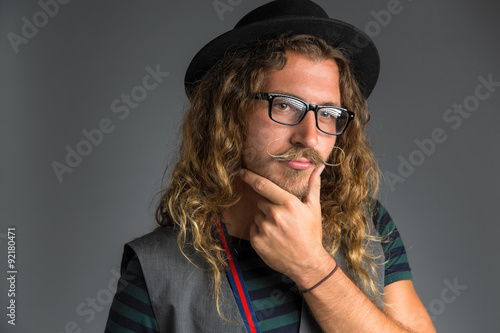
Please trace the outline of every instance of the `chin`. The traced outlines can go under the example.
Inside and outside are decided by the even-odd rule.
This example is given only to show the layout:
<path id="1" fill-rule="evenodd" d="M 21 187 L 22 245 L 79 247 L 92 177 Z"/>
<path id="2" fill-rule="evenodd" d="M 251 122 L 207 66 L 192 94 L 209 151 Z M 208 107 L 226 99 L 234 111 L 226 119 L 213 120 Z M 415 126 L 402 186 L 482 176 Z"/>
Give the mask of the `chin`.
<path id="1" fill-rule="evenodd" d="M 282 174 L 278 179 L 268 178 L 280 187 L 290 193 L 302 200 L 305 195 L 307 194 L 308 190 L 308 182 L 306 177 L 306 173 L 300 170 L 300 174 L 298 173 L 294 176 L 290 176 Z M 297 169 L 293 171 L 298 171 Z"/>
<path id="2" fill-rule="evenodd" d="M 259 175 L 271 181 L 283 189 L 301 199 L 305 196 L 308 191 L 308 181 L 312 171 L 310 169 L 306 170 L 291 169 L 279 162 L 271 161 L 265 168 L 262 162 L 255 165 L 244 164 L 245 167 Z"/>

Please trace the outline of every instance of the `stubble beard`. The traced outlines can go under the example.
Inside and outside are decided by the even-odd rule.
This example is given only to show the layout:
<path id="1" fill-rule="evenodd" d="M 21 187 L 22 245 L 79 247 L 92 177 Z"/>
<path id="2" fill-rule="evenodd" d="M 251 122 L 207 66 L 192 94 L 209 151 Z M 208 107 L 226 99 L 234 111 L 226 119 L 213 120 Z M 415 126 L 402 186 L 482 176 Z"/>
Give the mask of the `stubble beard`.
<path id="1" fill-rule="evenodd" d="M 263 161 L 260 159 L 251 163 L 244 163 L 244 167 L 273 182 L 281 188 L 294 195 L 301 200 L 303 200 L 309 190 L 308 179 L 308 170 L 297 170 L 289 168 L 283 165 L 283 162 L 280 162 L 274 159 L 267 161 Z"/>

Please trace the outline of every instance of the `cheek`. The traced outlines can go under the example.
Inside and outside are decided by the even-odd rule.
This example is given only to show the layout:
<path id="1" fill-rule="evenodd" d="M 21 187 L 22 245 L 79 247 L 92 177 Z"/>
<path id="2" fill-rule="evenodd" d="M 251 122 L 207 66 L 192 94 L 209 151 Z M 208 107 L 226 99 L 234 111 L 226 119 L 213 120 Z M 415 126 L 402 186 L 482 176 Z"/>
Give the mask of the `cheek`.
<path id="1" fill-rule="evenodd" d="M 249 115 L 247 119 L 247 145 L 251 146 L 255 149 L 260 150 L 265 150 L 268 144 L 274 140 L 280 138 L 284 138 L 281 132 L 278 124 L 274 122 L 268 117 L 267 113 L 261 112 L 257 112 Z"/>
<path id="2" fill-rule="evenodd" d="M 333 138 L 328 137 L 321 146 L 321 150 L 320 152 L 322 156 L 325 160 L 329 157 L 331 153 L 335 148 L 334 148 L 336 141 L 336 136 L 332 136 Z"/>
<path id="3" fill-rule="evenodd" d="M 265 127 L 260 127 L 260 128 L 247 132 L 247 139 L 244 146 L 244 150 L 245 158 L 249 161 L 257 155 L 261 155 L 265 154 L 268 146 L 276 139 L 280 138 L 278 134 L 270 129 Z"/>

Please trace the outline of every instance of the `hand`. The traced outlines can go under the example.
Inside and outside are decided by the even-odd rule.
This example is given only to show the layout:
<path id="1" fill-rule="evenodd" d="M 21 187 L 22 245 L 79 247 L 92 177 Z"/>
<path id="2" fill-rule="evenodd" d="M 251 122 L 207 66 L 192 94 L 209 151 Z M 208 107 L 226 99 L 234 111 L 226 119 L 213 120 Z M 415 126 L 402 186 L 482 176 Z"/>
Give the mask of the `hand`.
<path id="1" fill-rule="evenodd" d="M 254 223 L 250 228 L 250 241 L 255 250 L 268 266 L 288 276 L 300 287 L 307 288 L 315 283 L 329 272 L 336 265 L 322 244 L 322 221 L 320 199 L 321 180 L 320 176 L 325 166 L 321 165 L 311 173 L 308 192 L 302 201 L 292 194 L 265 178 L 245 169 L 240 172 L 241 179 L 253 188 L 262 198 L 256 202 L 259 211 L 254 218 Z"/>

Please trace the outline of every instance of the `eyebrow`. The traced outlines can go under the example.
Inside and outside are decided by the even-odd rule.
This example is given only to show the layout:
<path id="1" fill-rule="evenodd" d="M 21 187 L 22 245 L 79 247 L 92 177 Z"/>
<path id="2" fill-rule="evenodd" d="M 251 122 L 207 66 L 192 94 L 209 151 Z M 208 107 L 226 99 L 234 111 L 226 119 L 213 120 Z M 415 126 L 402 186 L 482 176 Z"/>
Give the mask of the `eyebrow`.
<path id="1" fill-rule="evenodd" d="M 275 91 L 277 92 L 272 92 L 270 93 L 278 94 L 287 95 L 301 100 L 307 102 L 306 100 L 294 94 L 282 91 Z M 333 102 L 324 102 L 320 104 L 316 104 L 310 103 L 308 102 L 310 104 L 321 106 L 332 106 L 341 108 L 341 106 L 339 103 Z"/>

